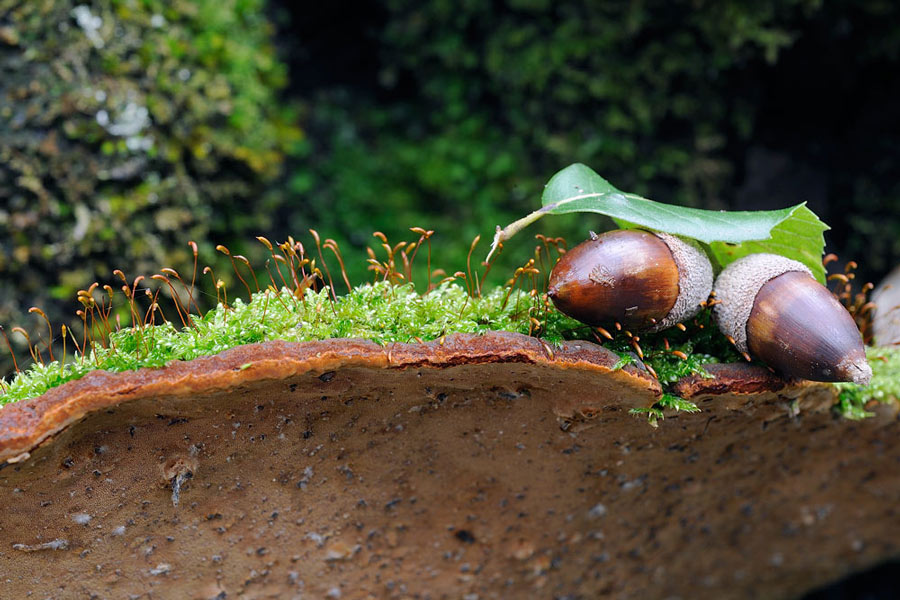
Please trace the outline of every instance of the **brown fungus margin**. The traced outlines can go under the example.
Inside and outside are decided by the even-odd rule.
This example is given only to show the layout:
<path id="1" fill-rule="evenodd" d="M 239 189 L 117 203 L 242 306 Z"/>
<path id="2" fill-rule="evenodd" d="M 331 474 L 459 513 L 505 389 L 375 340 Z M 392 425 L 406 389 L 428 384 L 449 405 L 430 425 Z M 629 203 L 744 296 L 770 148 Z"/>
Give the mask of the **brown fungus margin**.
<path id="1" fill-rule="evenodd" d="M 640 364 L 629 364 L 620 369 L 615 368 L 619 358 L 613 352 L 590 342 L 574 340 L 553 348 L 535 337 L 506 332 L 489 332 L 483 335 L 453 334 L 427 343 L 395 343 L 383 345 L 360 339 L 333 339 L 309 342 L 272 341 L 237 347 L 215 355 L 182 362 L 174 362 L 164 367 L 117 373 L 94 371 L 82 378 L 50 390 L 39 397 L 0 407 L 0 460 L 12 463 L 27 459 L 31 450 L 89 413 L 134 400 L 162 395 L 183 396 L 231 388 L 257 381 L 286 378 L 310 372 L 326 372 L 348 367 L 399 369 L 435 368 L 494 363 L 523 363 L 579 371 L 585 377 L 596 378 L 598 389 L 615 392 L 580 398 L 558 398 L 553 409 L 563 417 L 597 413 L 602 407 L 594 404 L 599 400 L 628 408 L 652 405 L 661 394 L 660 384 Z"/>

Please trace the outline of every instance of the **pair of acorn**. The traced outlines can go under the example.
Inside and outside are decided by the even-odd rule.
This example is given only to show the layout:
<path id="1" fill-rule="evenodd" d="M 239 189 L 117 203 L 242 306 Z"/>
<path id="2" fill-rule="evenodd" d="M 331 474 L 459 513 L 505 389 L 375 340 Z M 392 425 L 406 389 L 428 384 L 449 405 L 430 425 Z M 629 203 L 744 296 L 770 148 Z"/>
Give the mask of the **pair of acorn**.
<path id="1" fill-rule="evenodd" d="M 713 316 L 720 330 L 744 353 L 751 353 L 785 376 L 820 381 L 849 381 L 866 385 L 872 377 L 861 335 L 851 315 L 802 263 L 774 254 L 751 254 L 728 265 L 714 281 L 712 264 L 698 244 L 669 234 L 636 230 L 615 230 L 598 236 L 592 232 L 590 238 L 562 256 L 550 275 L 548 294 L 560 311 L 591 326 L 598 326 L 615 322 L 632 331 L 659 331 L 696 316 L 714 292 Z"/>

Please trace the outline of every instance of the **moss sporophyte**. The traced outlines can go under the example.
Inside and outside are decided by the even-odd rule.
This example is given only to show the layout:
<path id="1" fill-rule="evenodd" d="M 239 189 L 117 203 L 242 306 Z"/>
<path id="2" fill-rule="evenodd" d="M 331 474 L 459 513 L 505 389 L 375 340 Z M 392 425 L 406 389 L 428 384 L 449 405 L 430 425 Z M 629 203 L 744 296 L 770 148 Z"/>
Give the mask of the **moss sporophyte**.
<path id="1" fill-rule="evenodd" d="M 353 286 L 346 280 L 339 248 L 331 239 L 322 243 L 313 231 L 317 258 L 311 258 L 302 244 L 292 239 L 278 245 L 260 237 L 273 256 L 258 275 L 241 256 L 233 256 L 235 273 L 245 296 L 229 295 L 227 287 L 208 267 L 199 272 L 196 264 L 189 280 L 169 267 L 152 276 L 130 280 L 120 271 L 114 272 L 122 283 L 119 290 L 95 284 L 78 293 L 82 332 L 45 325 L 63 353 L 44 342 L 29 344 L 33 364 L 2 383 L 1 404 L 37 397 L 47 390 L 98 369 L 116 372 L 163 365 L 218 353 L 237 346 L 271 340 L 306 341 L 336 338 L 363 338 L 383 344 L 434 340 L 451 333 L 516 332 L 539 337 L 550 349 L 562 340 L 584 339 L 605 345 L 620 356 L 618 367 L 640 361 L 666 386 L 685 376 L 705 373 L 701 365 L 720 362 L 741 362 L 745 360 L 713 326 L 709 307 L 681 326 L 639 337 L 626 331 L 588 326 L 558 312 L 546 294 L 549 270 L 566 248 L 565 240 L 540 237 L 533 256 L 502 285 L 483 287 L 490 263 L 448 275 L 431 268 L 429 244 L 432 232 L 415 228 L 418 239 L 393 245 L 376 232 L 382 248 L 368 252 L 373 281 Z M 864 417 L 869 400 L 892 401 L 900 391 L 900 383 L 892 375 L 900 365 L 900 351 L 883 349 L 868 349 L 875 374 L 870 388 L 843 383 L 837 409 L 850 418 Z M 195 284 L 203 274 L 213 278 L 218 295 L 217 307 L 199 315 Z M 668 393 L 652 408 L 634 411 L 645 413 L 653 424 L 666 409 L 695 411 L 696 405 Z M 427 256 L 427 270 L 416 280 L 418 251 Z M 338 267 L 333 272 L 321 251 L 330 250 Z M 338 295 L 333 282 L 336 274 L 348 291 Z M 132 325 L 122 326 L 122 312 Z M 10 331 L 28 336 L 21 327 Z M 231 255 L 222 245 L 219 251 Z"/>
<path id="2" fill-rule="evenodd" d="M 564 340 L 590 340 L 618 354 L 617 368 L 637 362 L 660 381 L 664 394 L 654 407 L 632 411 L 646 414 L 654 425 L 665 410 L 694 411 L 699 408 L 674 394 L 673 383 L 688 376 L 710 377 L 702 365 L 752 360 L 713 324 L 714 297 L 702 302 L 700 311 L 670 328 L 630 331 L 619 322 L 586 324 L 555 310 L 550 283 L 553 268 L 569 248 L 565 240 L 538 235 L 532 256 L 500 285 L 485 285 L 502 242 L 542 215 L 568 211 L 599 212 L 613 216 L 623 228 L 640 226 L 694 240 L 721 268 L 753 252 L 769 252 L 782 247 L 785 236 L 798 238 L 795 255 L 812 275 L 825 282 L 823 262 L 812 264 L 810 256 L 821 256 L 823 224 L 802 205 L 787 210 L 758 213 L 720 213 L 665 207 L 670 219 L 662 222 L 656 215 L 662 205 L 620 192 L 583 165 L 573 165 L 552 178 L 544 194 L 544 209 L 499 231 L 486 261 L 473 260 L 479 236 L 471 244 L 464 271 L 447 272 L 432 267 L 432 231 L 414 227 L 414 239 L 393 244 L 378 231 L 376 248 L 367 248 L 371 282 L 351 285 L 338 244 L 309 230 L 316 249 L 310 251 L 294 238 L 276 244 L 258 236 L 270 257 L 258 270 L 244 257 L 221 245 L 215 248 L 229 259 L 241 293 L 236 294 L 208 267 L 198 269 L 198 245 L 189 241 L 194 258 L 190 279 L 167 267 L 152 275 L 130 279 L 120 270 L 113 271 L 118 288 L 96 283 L 78 293 L 80 333 L 64 326 L 56 330 L 38 307 L 30 310 L 43 320 L 50 342 L 39 338 L 35 343 L 21 326 L 9 330 L 26 338 L 33 363 L 7 381 L 0 379 L 0 405 L 38 396 L 54 387 L 98 369 L 116 372 L 163 365 L 216 354 L 237 346 L 273 340 L 301 342 L 337 338 L 362 338 L 382 344 L 426 342 L 454 333 L 515 332 L 540 338 L 549 354 Z M 898 349 L 867 349 L 874 374 L 871 385 L 841 384 L 836 410 L 851 419 L 867 415 L 867 402 L 895 402 L 900 385 Z M 831 291 L 845 306 L 868 342 L 872 304 L 866 300 L 870 285 L 854 291 L 852 261 L 844 273 L 828 276 Z M 216 295 L 216 306 L 205 312 L 201 311 L 196 283 L 206 277 Z M 7 332 L 0 330 L 12 353 Z"/>

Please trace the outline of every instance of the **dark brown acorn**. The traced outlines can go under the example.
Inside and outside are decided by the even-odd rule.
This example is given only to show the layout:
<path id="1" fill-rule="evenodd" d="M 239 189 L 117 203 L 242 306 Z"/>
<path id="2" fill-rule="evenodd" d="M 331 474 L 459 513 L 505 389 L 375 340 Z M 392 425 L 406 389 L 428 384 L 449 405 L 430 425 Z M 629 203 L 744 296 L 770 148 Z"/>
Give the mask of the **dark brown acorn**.
<path id="1" fill-rule="evenodd" d="M 617 230 L 598 235 L 591 233 L 591 238 L 566 253 L 555 266 L 550 277 L 548 294 L 558 309 L 565 314 L 590 325 L 618 323 L 633 331 L 665 329 L 697 314 L 712 289 L 713 273 L 709 260 L 699 247 L 672 235 L 636 230 Z"/>
<path id="2" fill-rule="evenodd" d="M 801 263 L 774 254 L 752 254 L 732 263 L 719 276 L 714 287 L 716 304 L 713 310 L 715 319 L 721 330 L 733 339 L 737 349 L 759 358 L 785 376 L 820 381 L 850 381 L 860 384 L 868 384 L 872 373 L 867 361 L 861 335 L 851 315 L 826 288 L 814 279 L 810 270 Z"/>

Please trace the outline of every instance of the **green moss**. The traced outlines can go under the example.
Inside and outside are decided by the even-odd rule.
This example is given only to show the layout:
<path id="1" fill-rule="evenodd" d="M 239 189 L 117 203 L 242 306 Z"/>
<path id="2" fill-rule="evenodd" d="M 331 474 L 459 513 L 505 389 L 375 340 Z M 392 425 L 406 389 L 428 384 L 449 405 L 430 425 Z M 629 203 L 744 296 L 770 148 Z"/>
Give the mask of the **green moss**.
<path id="1" fill-rule="evenodd" d="M 212 355 L 236 346 L 277 339 L 296 342 L 349 337 L 368 339 L 382 344 L 435 339 L 452 332 L 482 333 L 488 331 L 514 331 L 529 334 L 530 318 L 535 309 L 533 301 L 525 292 L 516 291 L 507 296 L 507 288 L 498 288 L 482 297 L 470 298 L 463 287 L 455 284 L 445 284 L 422 296 L 410 285 L 397 285 L 381 282 L 373 285 L 363 285 L 332 301 L 328 287 L 316 292 L 309 289 L 301 300 L 295 300 L 290 291 L 256 293 L 248 303 L 237 298 L 227 309 L 222 305 L 193 320 L 192 326 L 178 329 L 169 323 L 150 327 L 121 329 L 110 336 L 108 348 L 97 348 L 88 357 L 70 359 L 66 365 L 55 362 L 34 365 L 14 378 L 0 400 L 2 404 L 37 396 L 55 386 L 81 377 L 92 370 L 124 371 L 147 367 L 160 367 L 174 360 L 188 360 L 201 356 Z M 563 331 L 555 329 L 549 334 L 555 339 L 562 339 Z"/>
<path id="2" fill-rule="evenodd" d="M 900 398 L 900 348 L 894 347 L 879 347 L 875 348 L 867 348 L 867 356 L 874 375 L 869 386 L 862 386 L 851 383 L 840 383 L 835 385 L 840 389 L 839 401 L 835 408 L 838 413 L 849 419 L 860 419 L 873 415 L 867 409 L 871 402 L 893 402 Z"/>
<path id="3" fill-rule="evenodd" d="M 171 361 L 182 361 L 215 354 L 237 346 L 277 339 L 298 342 L 336 338 L 363 338 L 382 344 L 433 340 L 457 332 L 480 334 L 489 331 L 507 331 L 538 336 L 552 344 L 575 339 L 600 341 L 595 330 L 565 316 L 526 291 L 499 286 L 481 296 L 471 296 L 466 288 L 450 281 L 423 295 L 413 285 L 381 282 L 356 287 L 345 295 L 333 297 L 328 287 L 315 291 L 308 289 L 300 300 L 288 289 L 256 292 L 248 301 L 237 298 L 227 307 L 221 304 L 203 316 L 192 315 L 190 325 L 179 329 L 172 324 L 124 328 L 112 333 L 102 346 L 96 346 L 87 356 L 33 365 L 3 385 L 6 394 L 0 395 L 0 405 L 37 396 L 54 387 L 98 369 L 115 372 L 168 365 Z M 712 326 L 710 313 L 706 309 L 682 331 L 676 328 L 639 338 L 639 346 L 623 333 L 603 343 L 620 357 L 617 368 L 640 360 L 636 352 L 643 352 L 643 363 L 656 372 L 664 388 L 685 376 L 705 373 L 702 364 L 743 360 Z M 874 375 L 871 386 L 837 384 L 842 390 L 836 409 L 847 418 L 860 418 L 867 415 L 865 407 L 871 401 L 890 402 L 900 397 L 900 349 L 868 349 Z M 633 411 L 645 415 L 654 426 L 667 410 L 696 412 L 697 405 L 666 392 L 654 406 Z"/>
<path id="4" fill-rule="evenodd" d="M 665 419 L 665 410 L 673 410 L 677 412 L 700 412 L 700 408 L 696 404 L 692 402 L 671 394 L 664 393 L 658 402 L 650 407 L 639 407 L 630 410 L 630 413 L 637 415 L 645 414 L 650 425 L 654 427 L 658 427 L 658 421 Z"/>
<path id="5" fill-rule="evenodd" d="M 327 287 L 317 291 L 307 290 L 302 299 L 295 299 L 290 290 L 256 292 L 247 303 L 238 297 L 227 308 L 221 304 L 201 317 L 193 315 L 191 325 L 180 329 L 169 323 L 153 326 L 124 328 L 112 333 L 104 347 L 96 347 L 88 356 L 69 359 L 66 363 L 36 364 L 14 377 L 0 403 L 6 403 L 36 396 L 55 386 L 80 377 L 94 369 L 119 371 L 162 366 L 173 360 L 188 360 L 201 356 L 212 355 L 237 346 L 270 340 L 305 341 L 338 338 L 363 338 L 382 344 L 436 339 L 451 332 L 477 333 L 504 331 L 535 334 L 553 345 L 576 338 L 598 341 L 592 329 L 560 313 L 524 291 L 500 287 L 474 298 L 463 286 L 448 282 L 422 295 L 411 285 L 380 282 L 356 287 L 347 294 L 333 298 Z M 741 360 L 709 325 L 709 313 L 703 313 L 683 332 L 675 329 L 640 340 L 646 364 L 656 371 L 664 385 L 692 373 L 702 373 L 701 364 L 726 360 Z M 620 356 L 617 368 L 639 360 L 627 336 L 619 335 L 605 345 Z M 678 350 L 688 356 L 684 360 L 671 352 Z"/>
<path id="6" fill-rule="evenodd" d="M 643 357 L 643 362 L 652 368 L 663 385 L 671 384 L 686 376 L 703 372 L 701 365 L 722 362 L 740 362 L 744 360 L 718 331 L 714 324 L 709 310 L 704 310 L 688 323 L 684 332 L 675 327 L 659 333 L 642 335 L 637 338 Z M 616 335 L 612 341 L 603 341 L 591 333 L 591 328 L 554 310 L 541 316 L 546 324 L 541 336 L 552 341 L 564 339 L 585 339 L 600 342 L 623 357 L 620 367 L 639 358 L 636 354 L 636 349 L 627 335 Z M 681 352 L 686 358 L 674 353 Z"/>
<path id="7" fill-rule="evenodd" d="M 822 12 L 820 4 L 807 0 L 755 3 L 725 2 L 686 6 L 667 2 L 586 4 L 582 2 L 517 1 L 508 3 L 389 0 L 379 2 L 381 17 L 365 23 L 365 36 L 378 50 L 372 83 L 334 84 L 311 90 L 310 131 L 322 132 L 309 140 L 313 147 L 305 172 L 293 182 L 296 193 L 306 195 L 320 231 L 343 242 L 363 237 L 374 227 L 395 238 L 404 224 L 419 221 L 423 212 L 434 229 L 448 231 L 441 220 L 464 227 L 459 238 L 446 244 L 457 262 L 482 224 L 503 224 L 531 209 L 546 180 L 546 173 L 577 160 L 614 176 L 617 184 L 636 193 L 677 203 L 719 208 L 740 185 L 741 155 L 758 122 L 764 85 L 745 85 L 774 65 L 808 19 Z M 554 235 L 586 234 L 583 218 Z M 289 225 L 296 231 L 304 226 L 300 212 Z"/>

